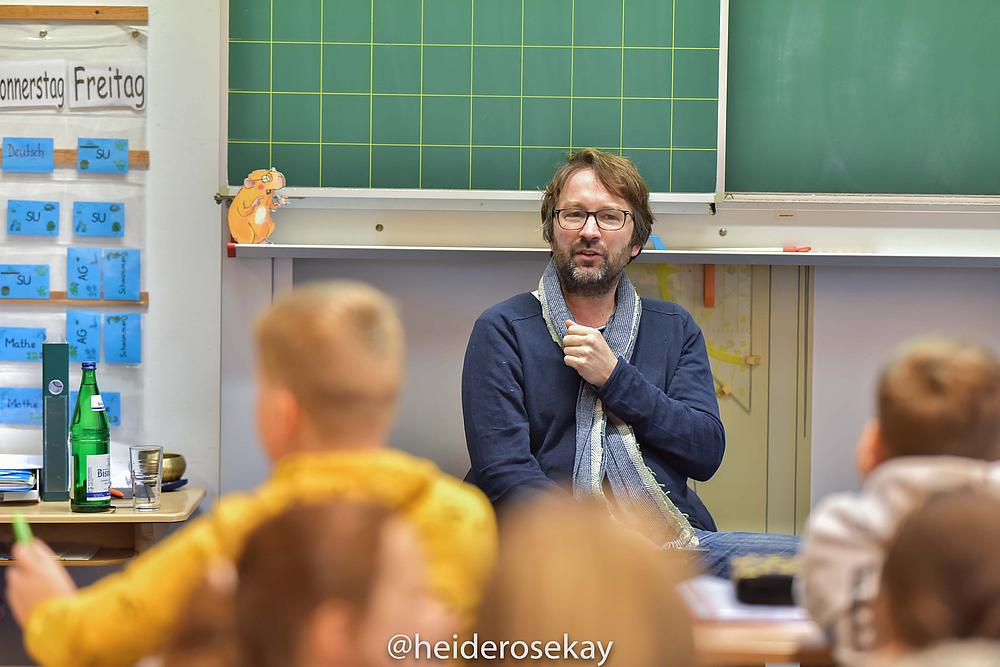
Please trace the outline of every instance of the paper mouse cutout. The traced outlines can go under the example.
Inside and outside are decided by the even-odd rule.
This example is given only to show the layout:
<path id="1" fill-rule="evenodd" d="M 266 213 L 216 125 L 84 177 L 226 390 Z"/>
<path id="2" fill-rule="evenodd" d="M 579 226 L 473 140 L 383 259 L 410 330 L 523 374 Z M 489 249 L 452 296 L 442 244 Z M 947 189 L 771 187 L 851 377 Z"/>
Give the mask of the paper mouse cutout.
<path id="1" fill-rule="evenodd" d="M 286 182 L 284 175 L 273 167 L 269 169 L 259 169 L 251 172 L 244 181 L 243 186 L 233 199 L 228 212 L 228 223 L 230 232 L 236 243 L 243 244 L 263 243 L 268 239 L 274 230 L 275 225 L 270 214 L 279 207 L 287 203 L 287 197 L 277 195 L 276 191 L 284 187 Z"/>

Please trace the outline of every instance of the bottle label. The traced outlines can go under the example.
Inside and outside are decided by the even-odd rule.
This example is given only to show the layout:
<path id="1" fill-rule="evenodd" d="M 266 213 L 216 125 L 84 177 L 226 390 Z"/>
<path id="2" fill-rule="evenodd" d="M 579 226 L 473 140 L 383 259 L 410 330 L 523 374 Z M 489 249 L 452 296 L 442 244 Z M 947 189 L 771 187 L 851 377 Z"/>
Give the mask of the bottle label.
<path id="1" fill-rule="evenodd" d="M 98 411 L 102 412 L 105 411 L 105 407 L 102 396 L 100 394 L 96 394 L 91 397 L 91 411 Z"/>
<path id="2" fill-rule="evenodd" d="M 110 500 L 111 477 L 110 472 L 110 454 L 87 455 L 86 500 L 93 501 Z"/>

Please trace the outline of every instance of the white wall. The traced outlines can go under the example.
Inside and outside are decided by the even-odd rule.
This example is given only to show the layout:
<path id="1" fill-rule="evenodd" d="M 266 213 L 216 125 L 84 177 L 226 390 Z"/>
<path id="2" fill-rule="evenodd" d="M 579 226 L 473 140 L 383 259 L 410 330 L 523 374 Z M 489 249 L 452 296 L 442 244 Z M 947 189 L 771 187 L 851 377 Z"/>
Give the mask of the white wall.
<path id="1" fill-rule="evenodd" d="M 911 338 L 929 335 L 955 336 L 983 343 L 1000 353 L 1000 272 L 987 269 L 837 268 L 818 267 L 815 272 L 813 365 L 812 384 L 812 499 L 814 503 L 828 493 L 856 488 L 860 485 L 854 466 L 854 444 L 864 422 L 875 415 L 874 390 L 878 370 L 897 346 Z"/>
<path id="2" fill-rule="evenodd" d="M 256 385 L 251 329 L 256 318 L 271 302 L 274 292 L 274 277 L 276 273 L 271 259 L 255 259 L 244 261 L 224 259 L 222 269 L 222 336 L 224 343 L 221 353 L 221 394 L 220 493 L 251 489 L 267 477 L 269 467 L 257 438 L 253 413 Z M 291 274 L 290 262 L 286 262 L 285 269 L 284 273 Z M 216 212 L 217 219 L 221 220 L 221 212 Z"/>
<path id="3" fill-rule="evenodd" d="M 147 437 L 154 438 L 187 457 L 190 482 L 216 492 L 219 485 L 220 252 L 217 207 L 211 198 L 219 185 L 221 2 L 200 0 L 152 0 L 150 6 L 148 73 L 150 95 L 147 128 L 151 159 L 148 182 L 147 277 L 150 305 L 146 322 L 146 386 L 144 406 Z"/>

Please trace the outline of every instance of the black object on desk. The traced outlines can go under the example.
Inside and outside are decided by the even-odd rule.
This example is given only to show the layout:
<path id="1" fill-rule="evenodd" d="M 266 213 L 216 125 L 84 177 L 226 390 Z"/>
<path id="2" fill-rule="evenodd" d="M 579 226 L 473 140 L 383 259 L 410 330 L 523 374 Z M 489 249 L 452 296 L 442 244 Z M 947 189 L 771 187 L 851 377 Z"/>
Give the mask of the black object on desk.
<path id="1" fill-rule="evenodd" d="M 731 574 L 737 599 L 745 604 L 772 605 L 794 605 L 793 588 L 794 579 L 798 572 L 798 562 L 796 558 L 776 555 L 748 555 L 731 559 Z"/>

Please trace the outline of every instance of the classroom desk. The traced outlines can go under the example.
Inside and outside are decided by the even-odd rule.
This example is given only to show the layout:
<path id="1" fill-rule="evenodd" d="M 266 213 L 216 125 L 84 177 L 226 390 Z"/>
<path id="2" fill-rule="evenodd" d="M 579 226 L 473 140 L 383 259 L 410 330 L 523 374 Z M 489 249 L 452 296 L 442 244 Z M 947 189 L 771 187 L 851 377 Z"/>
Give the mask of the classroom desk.
<path id="1" fill-rule="evenodd" d="M 187 520 L 205 497 L 205 490 L 198 488 L 186 488 L 175 491 L 162 493 L 161 508 L 157 511 L 137 512 L 133 509 L 131 500 L 112 499 L 113 512 L 88 513 L 72 513 L 68 502 L 8 503 L 0 504 L 0 542 L 11 543 L 13 539 L 11 523 L 15 514 L 21 513 L 31 525 L 34 535 L 50 543 L 71 543 L 99 545 L 98 553 L 89 560 L 63 560 L 65 566 L 105 566 L 123 563 L 149 547 L 164 535 L 169 525 Z M 10 561 L 0 560 L 0 567 Z"/>
<path id="2" fill-rule="evenodd" d="M 834 664 L 827 640 L 820 629 L 801 608 L 760 606 L 742 604 L 737 600 L 732 581 L 699 575 L 681 585 L 681 593 L 690 610 L 694 629 L 694 639 L 698 663 L 706 667 L 744 667 L 764 665 L 768 663 L 798 663 L 805 667 L 826 667 Z"/>
<path id="3" fill-rule="evenodd" d="M 698 663 L 706 667 L 746 667 L 763 665 L 767 663 L 798 663 L 804 667 L 827 667 L 835 664 L 826 641 L 818 627 L 810 621 L 720 621 L 694 620 L 694 636 Z"/>

